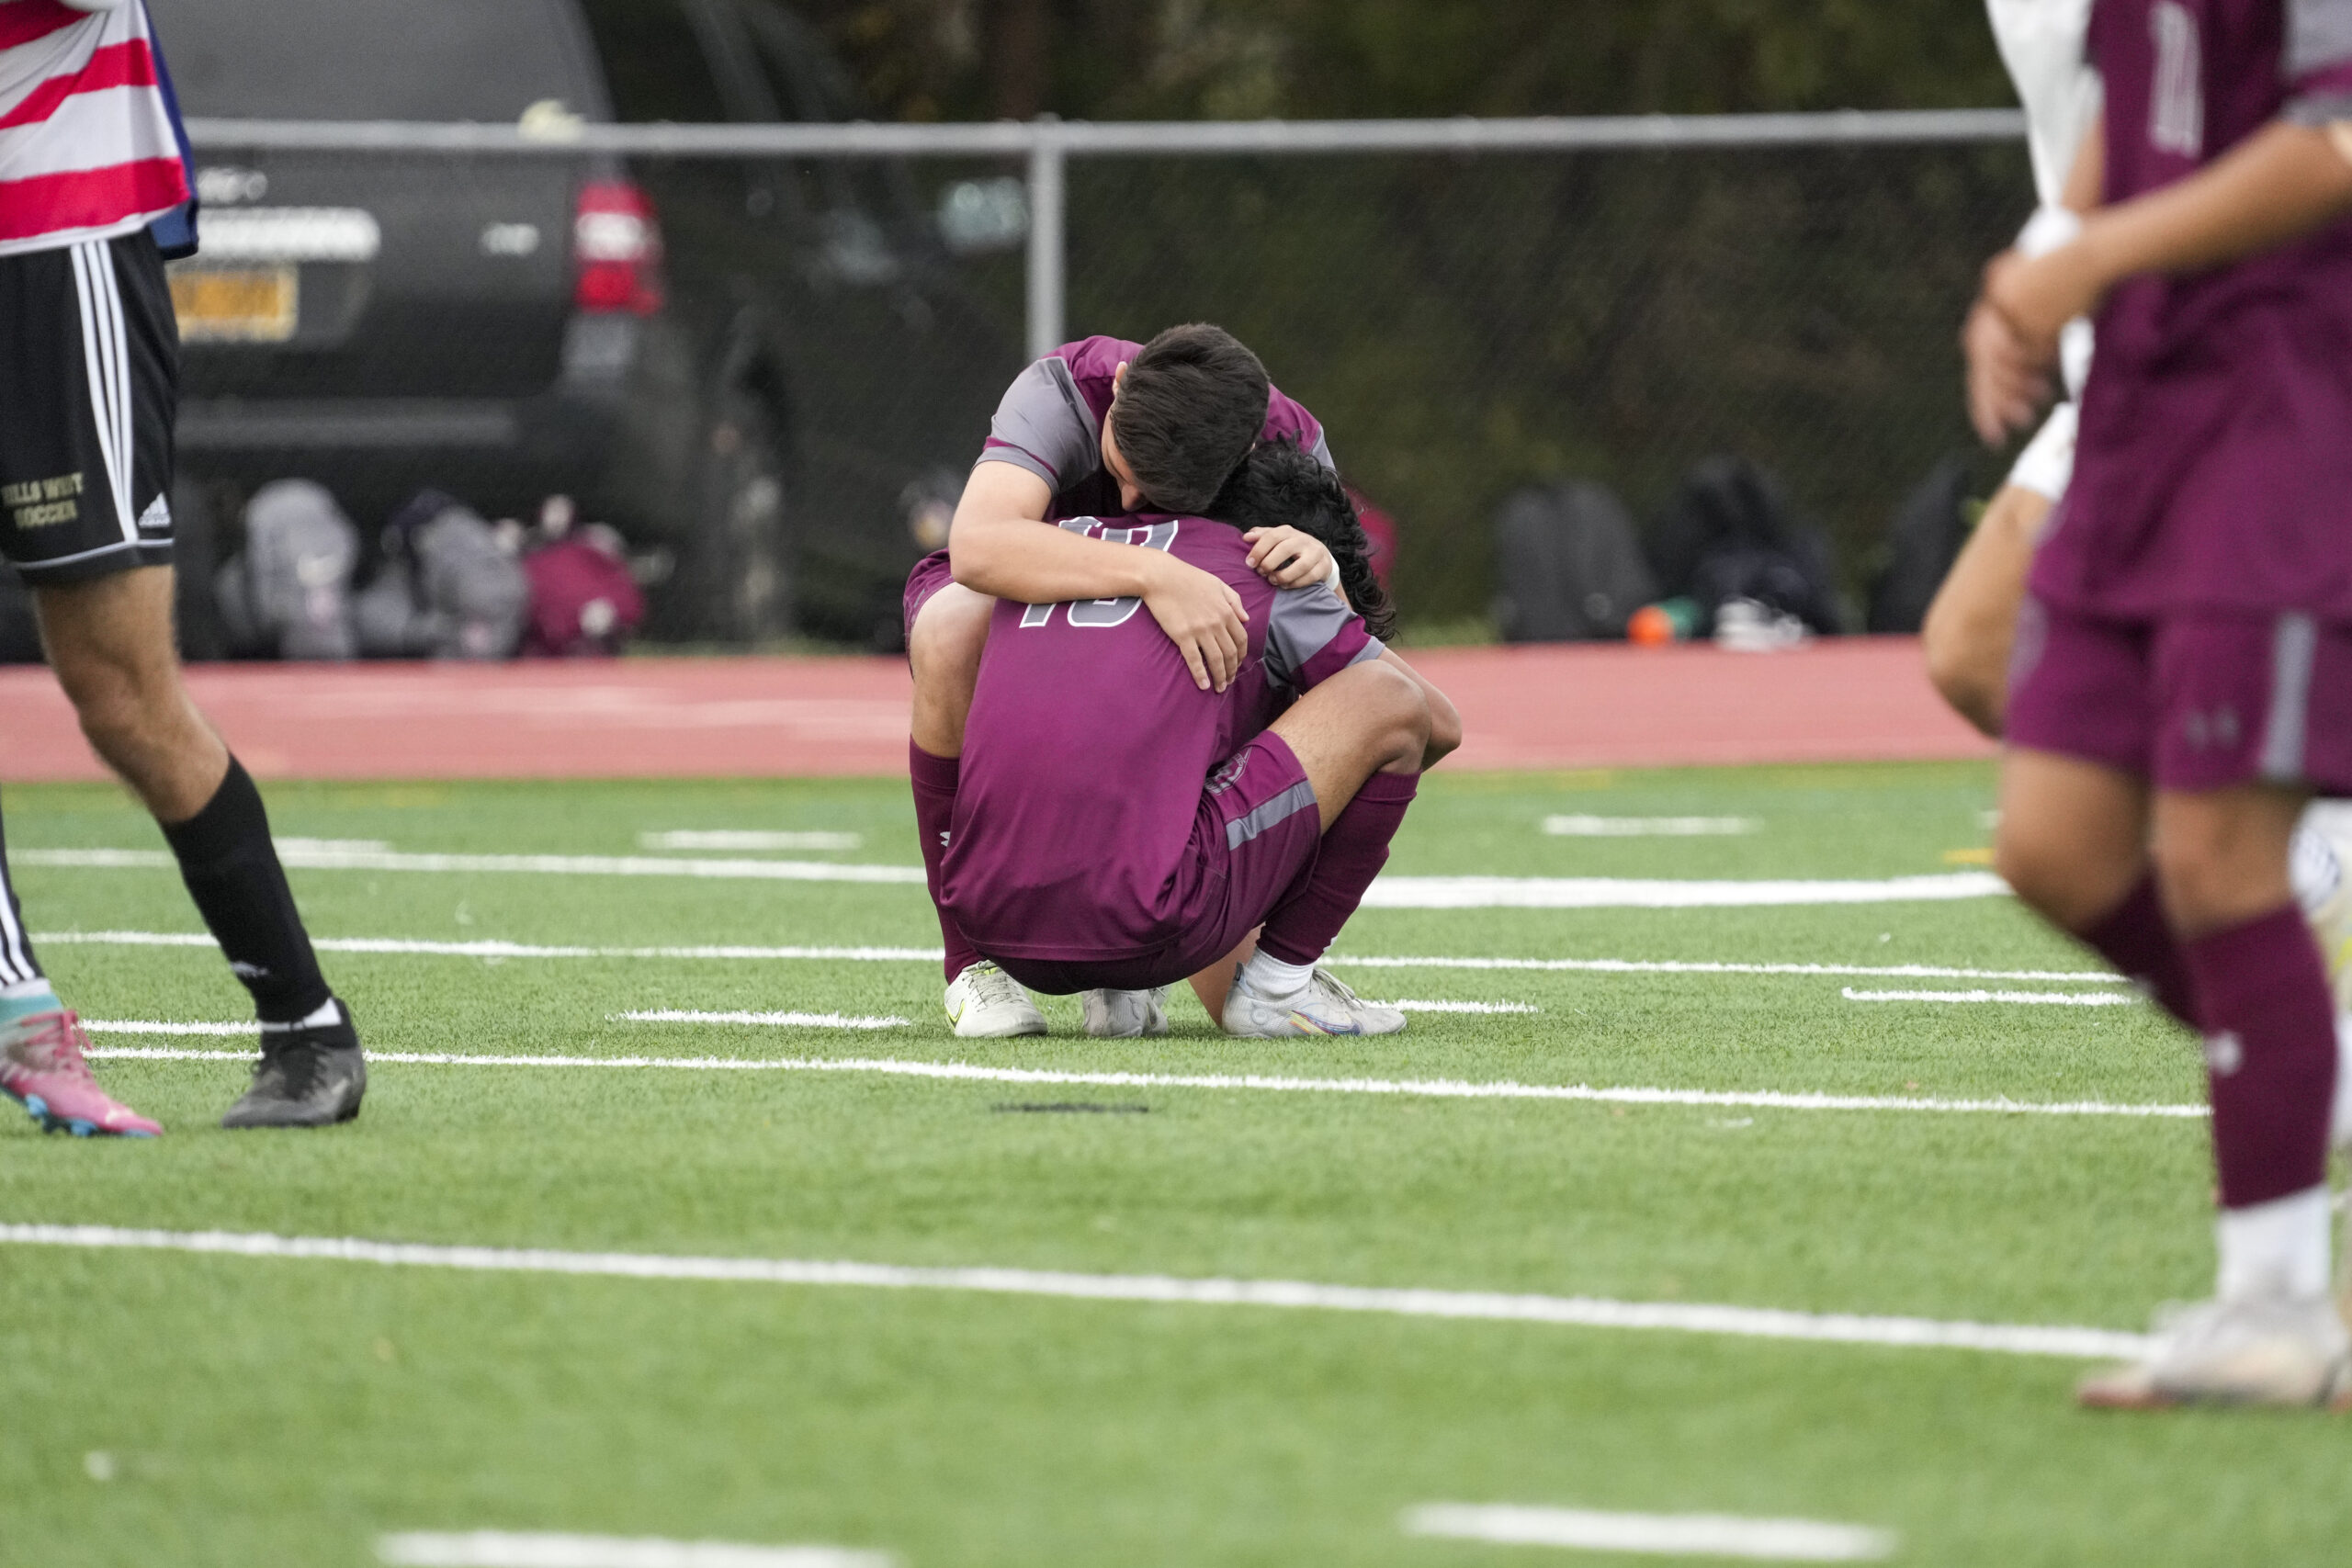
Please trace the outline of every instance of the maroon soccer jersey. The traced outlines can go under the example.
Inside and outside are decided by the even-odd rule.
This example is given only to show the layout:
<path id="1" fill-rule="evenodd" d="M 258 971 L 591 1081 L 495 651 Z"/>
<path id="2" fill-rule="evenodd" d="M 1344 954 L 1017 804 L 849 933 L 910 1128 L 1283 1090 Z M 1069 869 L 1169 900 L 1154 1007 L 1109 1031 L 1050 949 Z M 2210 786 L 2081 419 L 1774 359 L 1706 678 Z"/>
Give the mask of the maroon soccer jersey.
<path id="1" fill-rule="evenodd" d="M 2132 278 L 2117 288 L 2098 317 L 2098 353 L 2083 400 L 2075 474 L 2034 567 L 2034 593 L 2055 605 L 2112 617 L 2144 618 L 2186 611 L 2307 610 L 2331 620 L 2352 619 L 2352 219 L 2291 243 L 2201 274 Z M 2352 0 L 2097 0 L 2088 45 L 2105 80 L 2106 200 L 2126 201 L 2190 175 L 2277 118 L 2311 123 L 2352 117 Z"/>
<path id="2" fill-rule="evenodd" d="M 1117 513 L 1122 504 L 1117 484 L 1102 469 L 1100 431 L 1112 403 L 1117 367 L 1141 353 L 1140 344 L 1098 335 L 1067 344 L 1034 363 L 1010 386 L 992 421 L 980 460 L 1011 462 L 1046 479 L 1057 495 L 1048 520 Z M 1321 425 L 1305 407 L 1273 388 L 1261 440 L 1286 437 L 1335 468 Z"/>
<path id="3" fill-rule="evenodd" d="M 997 604 L 965 734 L 960 783 L 943 874 L 941 903 L 989 956 L 1080 962 L 1126 958 L 1163 949 L 1182 935 L 1181 882 L 1209 776 L 1272 722 L 1295 696 L 1355 662 L 1380 655 L 1381 645 L 1329 586 L 1276 591 L 1247 565 L 1248 546 L 1234 527 L 1194 518 L 1146 517 L 1068 520 L 1061 526 L 1141 547 L 1164 549 L 1230 583 L 1247 605 L 1249 646 L 1241 673 L 1222 694 L 1198 689 L 1182 656 L 1138 599 L 1125 598 L 1047 605 Z"/>

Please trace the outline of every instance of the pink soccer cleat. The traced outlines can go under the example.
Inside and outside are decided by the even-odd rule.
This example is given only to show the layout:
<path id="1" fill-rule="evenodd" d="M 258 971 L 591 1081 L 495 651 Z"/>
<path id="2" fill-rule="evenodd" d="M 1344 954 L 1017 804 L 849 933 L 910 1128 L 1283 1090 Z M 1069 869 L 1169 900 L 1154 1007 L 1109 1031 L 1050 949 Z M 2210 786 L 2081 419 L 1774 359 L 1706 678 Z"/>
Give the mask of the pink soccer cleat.
<path id="1" fill-rule="evenodd" d="M 74 1011 L 61 1010 L 28 1015 L 0 1027 L 0 1090 L 22 1104 L 46 1132 L 65 1131 L 79 1138 L 105 1134 L 152 1138 L 163 1132 L 160 1125 L 114 1100 L 98 1086 L 83 1053 L 87 1041 Z"/>

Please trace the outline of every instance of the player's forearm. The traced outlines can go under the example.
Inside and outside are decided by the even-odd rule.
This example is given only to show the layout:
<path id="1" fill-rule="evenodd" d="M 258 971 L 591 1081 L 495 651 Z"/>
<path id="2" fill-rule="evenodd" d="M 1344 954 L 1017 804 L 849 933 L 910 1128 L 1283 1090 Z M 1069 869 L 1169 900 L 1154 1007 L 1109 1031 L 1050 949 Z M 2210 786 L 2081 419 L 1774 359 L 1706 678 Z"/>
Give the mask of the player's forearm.
<path id="1" fill-rule="evenodd" d="M 1110 543 L 1036 522 L 1014 520 L 978 521 L 957 525 L 950 542 L 951 569 L 956 581 L 978 592 L 1019 603 L 1050 604 L 1086 599 L 1142 595 L 1148 591 L 1150 567 L 1169 558 L 1128 545 Z"/>
<path id="2" fill-rule="evenodd" d="M 2061 197 L 2061 205 L 2080 215 L 2088 215 L 2099 208 L 2103 199 L 2104 172 L 2104 126 L 2095 121 L 2084 135 Z"/>
<path id="3" fill-rule="evenodd" d="M 2326 130 L 2276 121 L 2199 172 L 2161 190 L 2096 212 L 2086 219 L 2080 241 L 2086 260 L 2104 289 L 2135 275 L 2191 273 L 2270 250 L 2309 233 L 2352 208 L 2352 163 Z"/>

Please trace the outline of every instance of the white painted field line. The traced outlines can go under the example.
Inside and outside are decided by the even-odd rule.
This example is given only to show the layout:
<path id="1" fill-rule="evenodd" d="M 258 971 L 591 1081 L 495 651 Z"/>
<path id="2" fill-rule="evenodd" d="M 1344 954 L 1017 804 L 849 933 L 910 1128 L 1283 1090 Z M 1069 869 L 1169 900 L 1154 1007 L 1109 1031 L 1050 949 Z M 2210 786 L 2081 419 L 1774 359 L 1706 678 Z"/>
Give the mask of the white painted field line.
<path id="1" fill-rule="evenodd" d="M 1537 1014 L 1542 1010 L 1539 1007 L 1523 1003 L 1444 1000 L 1400 999 L 1372 1004 L 1394 1009 L 1400 1011 L 1454 1014 Z"/>
<path id="2" fill-rule="evenodd" d="M 258 1024 L 254 1021 L 240 1022 L 123 1021 L 83 1019 L 79 1021 L 85 1032 L 95 1034 L 121 1034 L 178 1036 L 223 1036 L 252 1035 L 258 1039 Z"/>
<path id="3" fill-rule="evenodd" d="M 832 882 L 921 886 L 925 880 L 922 867 L 770 860 L 532 854 L 415 853 L 299 845 L 280 847 L 280 860 L 288 868 L 396 873 L 477 873 Z M 95 850 L 30 850 L 11 854 L 17 864 L 87 869 L 161 869 L 176 867 L 175 859 L 163 851 L 98 849 Z"/>
<path id="4" fill-rule="evenodd" d="M 1720 1557 L 1758 1561 L 1840 1562 L 1875 1561 L 1893 1555 L 1898 1538 L 1883 1530 L 1850 1525 L 1792 1519 L 1763 1519 L 1715 1515 L 1658 1515 L 1506 1505 L 1432 1504 L 1408 1510 L 1400 1523 L 1407 1533 L 1421 1536 L 1636 1554 Z"/>
<path id="5" fill-rule="evenodd" d="M 1800 963 L 1456 956 L 1379 956 L 1334 953 L 1323 961 L 1332 966 L 1617 974 L 1645 974 L 1996 980 L 2100 985 L 2126 985 L 2120 975 L 2092 970 L 1996 970 L 1918 964 L 1874 965 Z M 938 963 L 944 955 L 938 947 L 706 945 L 654 947 L 528 944 L 502 941 L 453 942 L 387 938 L 314 938 L 313 946 L 322 952 L 500 959 L 588 959 L 903 962 Z M 212 948 L 215 940 L 206 933 L 105 931 L 34 933 L 36 945 L 102 945 Z"/>
<path id="6" fill-rule="evenodd" d="M 532 1532 L 473 1531 L 461 1533 L 406 1532 L 380 1536 L 376 1544 L 378 1561 L 401 1568 L 890 1568 L 898 1561 L 888 1553 L 831 1546 L 763 1546 L 717 1542 Z"/>
<path id="7" fill-rule="evenodd" d="M 786 851 L 854 851 L 863 847 L 865 835 L 855 832 L 831 831 L 711 830 L 677 830 L 639 833 L 639 848 L 661 851 L 710 851 L 745 852 L 767 852 Z"/>
<path id="8" fill-rule="evenodd" d="M 2006 897 L 2007 886 L 1987 872 L 1864 880 L 1776 880 L 1734 881 L 1476 876 L 1385 876 L 1374 879 L 1363 907 L 1380 908 L 1695 908 L 1871 904 Z M 906 885 L 924 882 L 921 866 L 763 860 L 581 855 L 419 853 L 299 845 L 280 851 L 288 868 L 410 873 L 522 874 L 834 882 Z M 172 869 L 177 863 L 164 851 L 107 849 L 21 851 L 13 856 L 18 865 L 89 869 Z"/>
<path id="9" fill-rule="evenodd" d="M 2055 992 L 1976 989 L 1962 990 L 1860 990 L 1848 986 L 1840 992 L 1846 1000 L 1871 1003 L 1904 1002 L 1967 1004 L 2064 1005 L 2085 1007 L 2131 1006 L 2143 999 L 2135 992 Z"/>
<path id="10" fill-rule="evenodd" d="M 891 1016 L 850 1017 L 837 1013 L 813 1013 L 785 1011 L 703 1011 L 671 1010 L 633 1010 L 613 1015 L 613 1021 L 673 1022 L 860 1030 L 881 1030 L 913 1027 L 910 1020 Z"/>
<path id="11" fill-rule="evenodd" d="M 1635 818 L 1563 814 L 1547 816 L 1542 820 L 1542 831 L 1548 836 L 1580 837 L 1662 837 L 1738 836 L 1755 832 L 1761 825 L 1754 818 L 1713 817 L 1667 817 Z"/>
<path id="12" fill-rule="evenodd" d="M 1364 897 L 1363 908 L 1433 909 L 1487 908 L 1665 908 L 1843 905 L 1955 900 L 2009 896 L 2007 885 L 1987 872 L 1861 880 L 1651 880 L 1615 878 L 1525 878 L 1488 876 L 1376 877 Z"/>
<path id="13" fill-rule="evenodd" d="M 2130 1119 L 2195 1120 L 2210 1114 L 2204 1105 L 2090 1101 L 2059 1102 L 1852 1096 L 1777 1091 L 1718 1091 L 1652 1088 L 1525 1084 L 1506 1080 L 1308 1078 L 1248 1075 L 1185 1075 L 996 1067 L 963 1063 L 891 1059 L 593 1056 L 417 1053 L 369 1050 L 370 1063 L 458 1066 L 866 1074 L 936 1080 L 1134 1089 L 1176 1089 L 1253 1092 L 1346 1094 L 1460 1100 L 1519 1100 L 1665 1106 L 1753 1108 L 1772 1110 L 2118 1117 Z M 85 1053 L 93 1059 L 246 1061 L 249 1055 L 169 1047 L 95 1047 Z"/>
<path id="14" fill-rule="evenodd" d="M 216 1232 L 188 1233 L 106 1226 L 0 1224 L 0 1245 L 164 1251 L 263 1258 L 321 1260 L 472 1271 L 968 1292 L 1099 1301 L 1363 1313 L 1418 1318 L 1534 1323 L 1898 1348 L 1962 1349 L 2075 1359 L 2125 1359 L 2144 1355 L 2150 1342 L 2143 1336 L 2089 1327 L 2005 1325 L 1679 1303 L 1635 1303 L 1597 1298 L 1211 1278 L 1093 1274 L 989 1267 L 911 1267 L 865 1262 L 582 1252 Z"/>

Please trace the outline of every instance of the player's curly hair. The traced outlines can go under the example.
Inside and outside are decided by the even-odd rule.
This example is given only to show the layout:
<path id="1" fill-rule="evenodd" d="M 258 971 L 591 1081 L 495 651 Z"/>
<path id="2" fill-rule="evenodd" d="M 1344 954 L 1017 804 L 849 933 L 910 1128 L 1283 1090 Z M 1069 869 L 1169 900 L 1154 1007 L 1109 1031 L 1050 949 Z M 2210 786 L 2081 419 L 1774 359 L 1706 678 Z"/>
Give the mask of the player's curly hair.
<path id="1" fill-rule="evenodd" d="M 1244 530 L 1288 525 L 1319 540 L 1330 550 L 1339 565 L 1344 595 L 1374 636 L 1386 642 L 1394 632 L 1395 609 L 1371 566 L 1371 546 L 1351 498 L 1337 474 L 1287 436 L 1256 446 L 1226 483 L 1205 514 Z"/>

